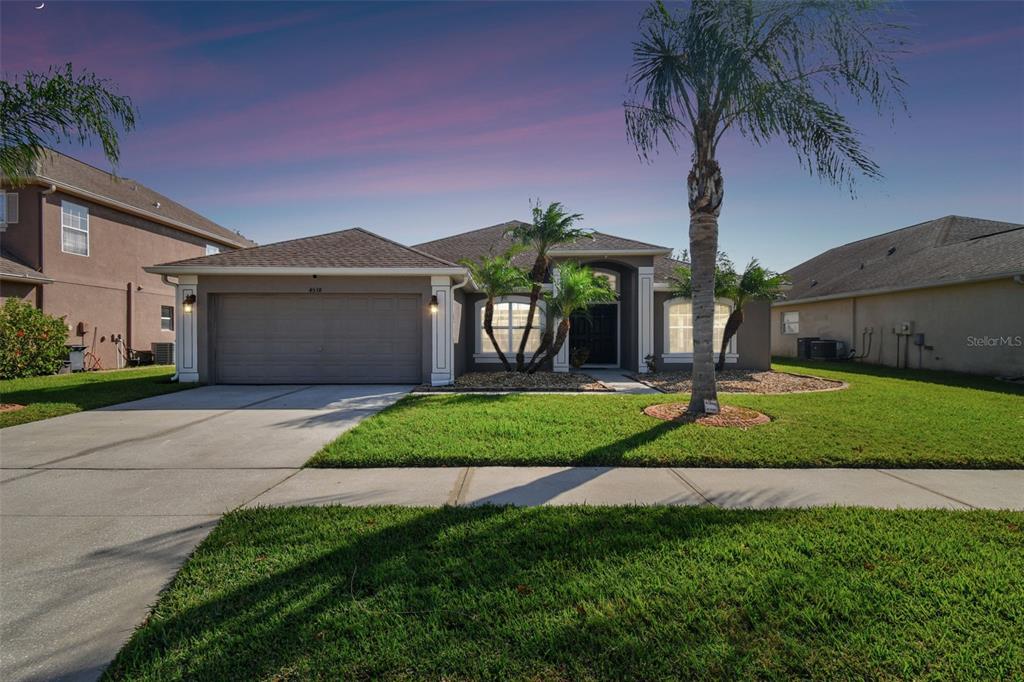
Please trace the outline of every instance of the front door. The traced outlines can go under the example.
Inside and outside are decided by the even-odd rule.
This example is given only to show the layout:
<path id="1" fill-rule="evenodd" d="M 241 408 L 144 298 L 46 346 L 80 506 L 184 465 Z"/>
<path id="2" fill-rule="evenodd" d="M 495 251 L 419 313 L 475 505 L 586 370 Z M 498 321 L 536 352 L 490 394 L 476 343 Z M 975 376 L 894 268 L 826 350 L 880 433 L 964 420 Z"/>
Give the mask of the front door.
<path id="1" fill-rule="evenodd" d="M 590 306 L 587 312 L 574 314 L 570 319 L 570 359 L 576 349 L 588 349 L 589 353 L 584 364 L 618 365 L 618 304 L 602 304 Z"/>

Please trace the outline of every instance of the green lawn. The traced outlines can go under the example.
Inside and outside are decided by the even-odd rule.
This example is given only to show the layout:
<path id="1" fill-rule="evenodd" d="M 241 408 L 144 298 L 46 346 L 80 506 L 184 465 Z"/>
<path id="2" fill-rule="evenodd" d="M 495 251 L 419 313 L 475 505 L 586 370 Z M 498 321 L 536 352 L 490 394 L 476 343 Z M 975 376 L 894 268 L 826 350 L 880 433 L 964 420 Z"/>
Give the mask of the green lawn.
<path id="1" fill-rule="evenodd" d="M 772 423 L 745 431 L 661 422 L 641 413 L 648 404 L 686 400 L 686 395 L 411 395 L 332 442 L 310 461 L 310 466 L 339 467 L 433 465 L 657 465 L 807 467 L 908 467 L 1017 468 L 1024 465 L 1024 389 L 989 379 L 940 372 L 900 371 L 852 365 L 806 365 L 779 362 L 775 369 L 808 373 L 847 381 L 851 387 L 842 391 L 768 396 L 720 394 L 721 402 L 751 407 L 772 416 Z"/>
<path id="2" fill-rule="evenodd" d="M 196 551 L 106 673 L 107 679 L 155 680 L 358 679 L 936 679 L 1020 679 L 1024 674 L 1024 514 L 1005 512 L 886 511 L 859 509 L 732 511 L 707 508 L 465 508 L 419 509 L 334 507 L 249 510 L 230 513 Z"/>
<path id="3" fill-rule="evenodd" d="M 175 368 L 167 366 L 148 367 L 98 372 L 90 372 L 0 381 L 0 402 L 27 405 L 23 410 L 0 413 L 0 428 L 34 421 L 194 387 L 197 384 L 182 384 L 169 382 Z"/>

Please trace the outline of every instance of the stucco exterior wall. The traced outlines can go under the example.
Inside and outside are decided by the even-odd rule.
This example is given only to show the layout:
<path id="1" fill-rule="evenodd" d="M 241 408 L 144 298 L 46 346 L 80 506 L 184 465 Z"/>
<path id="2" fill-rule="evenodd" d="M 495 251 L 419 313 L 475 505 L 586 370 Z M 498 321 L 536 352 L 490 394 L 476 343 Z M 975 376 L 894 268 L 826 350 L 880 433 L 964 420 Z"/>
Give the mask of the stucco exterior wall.
<path id="1" fill-rule="evenodd" d="M 726 369 L 744 369 L 765 370 L 770 368 L 771 360 L 770 303 L 761 301 L 754 301 L 747 304 L 744 310 L 744 321 L 736 335 L 736 343 L 737 361 L 726 363 Z M 655 292 L 654 301 L 654 347 L 658 371 L 687 371 L 692 369 L 692 363 L 666 360 L 662 357 L 666 347 L 665 314 L 664 305 L 671 297 L 670 292 Z"/>
<path id="2" fill-rule="evenodd" d="M 19 222 L 8 226 L 0 236 L 0 241 L 4 250 L 12 255 L 18 260 L 34 269 L 39 269 L 41 256 L 40 249 L 40 239 L 39 218 L 41 206 L 41 188 L 37 186 L 26 186 L 16 189 L 6 188 L 2 191 L 15 192 L 19 195 Z"/>
<path id="3" fill-rule="evenodd" d="M 1024 287 L 1007 278 L 993 281 L 955 285 L 814 303 L 776 304 L 771 313 L 772 354 L 785 357 L 796 357 L 796 338 L 807 336 L 841 340 L 861 354 L 867 352 L 864 362 L 896 367 L 897 361 L 895 326 L 906 321 L 913 322 L 913 333 L 923 333 L 925 346 L 914 346 L 912 337 L 906 352 L 904 341 L 900 340 L 899 365 L 990 375 L 1024 375 Z M 798 336 L 781 334 L 781 316 L 784 311 L 800 311 L 800 330 Z M 864 328 L 873 328 L 869 348 Z"/>
<path id="4" fill-rule="evenodd" d="M 216 321 L 210 298 L 219 294 L 241 293 L 248 294 L 306 294 L 310 295 L 350 293 L 419 294 L 421 298 L 422 372 L 423 381 L 429 381 L 431 373 L 432 341 L 432 326 L 428 303 L 431 295 L 430 276 L 387 277 L 274 276 L 199 276 L 195 312 L 197 316 L 197 364 L 201 382 L 213 382 L 211 360 Z M 310 288 L 319 288 L 321 293 L 310 293 Z"/>
<path id="5" fill-rule="evenodd" d="M 25 282 L 7 281 L 0 281 L 0 307 L 4 304 L 8 298 L 13 298 L 37 305 L 37 299 L 38 285 Z"/>

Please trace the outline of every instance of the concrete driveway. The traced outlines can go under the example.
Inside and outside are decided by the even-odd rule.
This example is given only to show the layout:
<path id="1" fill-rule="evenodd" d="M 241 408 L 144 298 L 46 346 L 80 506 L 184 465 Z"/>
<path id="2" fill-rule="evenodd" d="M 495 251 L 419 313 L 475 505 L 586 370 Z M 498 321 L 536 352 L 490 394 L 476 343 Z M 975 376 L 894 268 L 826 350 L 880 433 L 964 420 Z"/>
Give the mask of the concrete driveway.
<path id="1" fill-rule="evenodd" d="M 383 386 L 215 386 L 195 389 L 0 430 L 0 680 L 95 679 L 145 616 L 161 588 L 172 578 L 186 557 L 225 512 L 245 504 L 290 477 L 322 445 L 404 395 L 409 387 Z"/>

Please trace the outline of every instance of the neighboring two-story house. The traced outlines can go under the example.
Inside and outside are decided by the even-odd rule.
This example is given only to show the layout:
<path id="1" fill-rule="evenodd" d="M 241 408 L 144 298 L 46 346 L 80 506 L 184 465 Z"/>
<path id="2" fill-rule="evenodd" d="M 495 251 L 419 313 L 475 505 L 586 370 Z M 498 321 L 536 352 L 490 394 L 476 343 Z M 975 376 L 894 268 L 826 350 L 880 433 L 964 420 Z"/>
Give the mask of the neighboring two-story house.
<path id="1" fill-rule="evenodd" d="M 3 215 L 9 218 L 0 235 L 0 298 L 15 297 L 31 302 L 48 314 L 64 318 L 69 330 L 69 343 L 85 345 L 91 365 L 109 369 L 122 365 L 128 350 L 150 351 L 154 343 L 175 342 L 175 290 L 158 275 L 148 273 L 143 269 L 156 263 L 207 255 L 251 246 L 255 243 L 131 179 L 116 176 L 62 154 L 51 151 L 22 186 L 14 187 L 3 178 Z"/>

